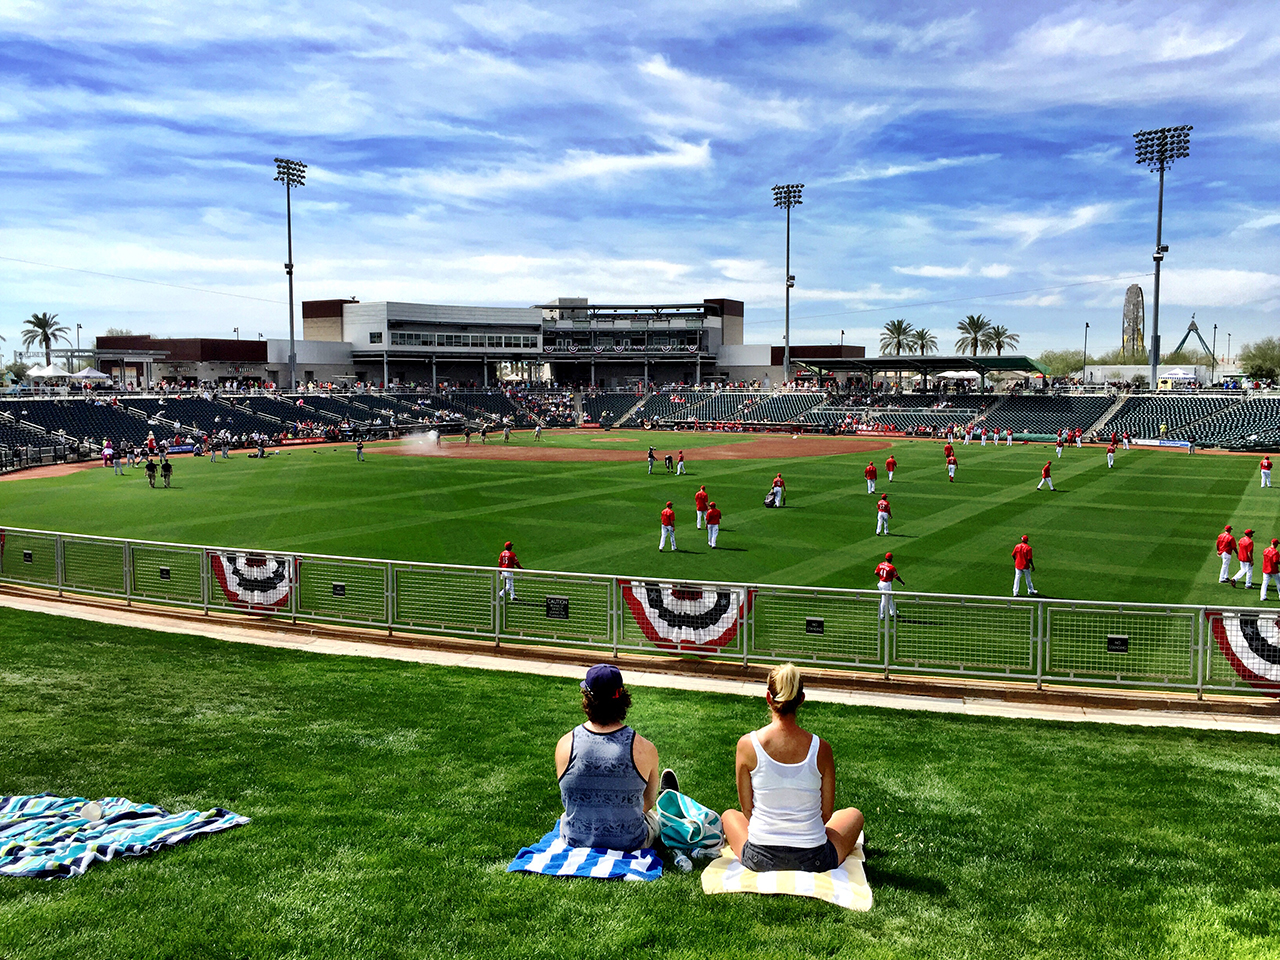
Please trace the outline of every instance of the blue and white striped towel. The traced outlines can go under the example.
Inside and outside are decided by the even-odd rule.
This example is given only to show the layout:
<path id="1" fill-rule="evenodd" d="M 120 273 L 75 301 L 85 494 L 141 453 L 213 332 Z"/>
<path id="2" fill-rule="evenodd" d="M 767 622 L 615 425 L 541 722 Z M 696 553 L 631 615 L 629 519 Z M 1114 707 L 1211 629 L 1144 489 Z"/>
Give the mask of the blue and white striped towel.
<path id="1" fill-rule="evenodd" d="M 649 848 L 628 852 L 598 848 L 570 847 L 560 839 L 559 819 L 556 825 L 534 845 L 521 849 L 514 860 L 507 866 L 507 872 L 521 871 L 553 876 L 602 878 L 635 881 L 658 880 L 662 874 L 662 863 L 655 850 Z"/>
<path id="2" fill-rule="evenodd" d="M 102 810 L 100 819 L 90 820 L 85 815 L 86 798 L 65 798 L 46 794 L 31 796 L 0 796 L 0 876 L 52 879 L 82 875 L 95 861 L 106 861 L 118 856 L 141 856 L 201 835 L 218 832 L 250 822 L 249 818 L 218 808 L 203 812 L 193 810 L 174 814 L 152 804 L 138 804 L 118 796 L 97 800 Z"/>

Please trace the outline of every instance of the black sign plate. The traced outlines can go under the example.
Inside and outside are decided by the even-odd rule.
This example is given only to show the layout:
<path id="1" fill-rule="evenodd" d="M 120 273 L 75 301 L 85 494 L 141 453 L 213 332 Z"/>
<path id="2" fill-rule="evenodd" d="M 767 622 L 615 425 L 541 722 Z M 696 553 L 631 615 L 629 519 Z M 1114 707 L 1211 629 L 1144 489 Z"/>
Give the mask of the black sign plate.
<path id="1" fill-rule="evenodd" d="M 24 550 L 22 554 L 23 562 L 29 564 L 33 563 L 33 552 L 29 550 Z"/>
<path id="2" fill-rule="evenodd" d="M 545 618 L 550 619 L 567 620 L 570 618 L 569 607 L 569 598 L 562 596 L 545 596 Z"/>
<path id="3" fill-rule="evenodd" d="M 815 635 L 823 635 L 825 631 L 825 623 L 824 618 L 817 618 L 812 617 L 806 618 L 805 625 L 805 630 L 806 634 Z"/>
<path id="4" fill-rule="evenodd" d="M 1112 653 L 1122 653 L 1127 654 L 1129 651 L 1129 637 L 1126 635 L 1108 635 L 1106 639 L 1107 648 L 1107 652 Z"/>
<path id="5" fill-rule="evenodd" d="M 346 597 L 346 583 L 334 582 L 332 584 L 332 595 L 335 597 Z"/>
<path id="6" fill-rule="evenodd" d="M 159 579 L 163 581 L 171 581 L 171 569 L 167 567 L 160 567 L 158 570 Z"/>

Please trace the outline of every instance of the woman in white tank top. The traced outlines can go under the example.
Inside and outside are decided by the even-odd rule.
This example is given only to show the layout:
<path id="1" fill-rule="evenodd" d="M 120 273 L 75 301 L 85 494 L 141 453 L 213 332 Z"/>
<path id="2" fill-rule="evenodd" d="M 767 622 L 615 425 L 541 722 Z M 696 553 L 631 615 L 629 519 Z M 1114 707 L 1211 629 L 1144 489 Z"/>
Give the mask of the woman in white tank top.
<path id="1" fill-rule="evenodd" d="M 822 872 L 838 866 L 852 851 L 863 828 L 864 818 L 857 808 L 834 809 L 835 773 L 833 753 L 829 744 L 798 726 L 796 711 L 804 699 L 803 684 L 796 666 L 787 663 L 770 672 L 766 697 L 772 716 L 771 724 L 738 740 L 736 755 L 736 779 L 741 810 L 727 810 L 722 817 L 727 842 L 749 870 L 792 870 Z"/>

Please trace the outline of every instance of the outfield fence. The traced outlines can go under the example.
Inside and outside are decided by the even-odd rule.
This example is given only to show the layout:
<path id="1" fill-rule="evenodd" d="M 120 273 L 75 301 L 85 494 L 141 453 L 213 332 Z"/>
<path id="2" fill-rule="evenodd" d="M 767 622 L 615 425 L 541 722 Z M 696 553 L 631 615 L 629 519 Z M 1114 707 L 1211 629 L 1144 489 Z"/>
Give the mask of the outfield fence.
<path id="1" fill-rule="evenodd" d="M 1100 685 L 1203 692 L 1280 692 L 1280 620 L 1272 609 L 910 593 L 893 593 L 893 610 L 886 609 L 879 591 L 778 585 L 673 580 L 530 570 L 515 570 L 509 578 L 494 568 L 176 544 L 21 529 L 0 530 L 0 582 L 186 608 L 385 629 L 524 643 L 759 663 L 788 661 L 895 676 L 979 677 L 1045 684 Z"/>

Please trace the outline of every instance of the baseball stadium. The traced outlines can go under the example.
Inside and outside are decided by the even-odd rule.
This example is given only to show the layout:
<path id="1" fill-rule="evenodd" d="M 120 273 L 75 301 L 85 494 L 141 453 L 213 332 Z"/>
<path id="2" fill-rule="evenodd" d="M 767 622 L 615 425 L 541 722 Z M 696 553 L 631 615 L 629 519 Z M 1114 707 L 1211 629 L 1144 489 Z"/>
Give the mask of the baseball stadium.
<path id="1" fill-rule="evenodd" d="M 1139 954 L 1269 950 L 1271 867 L 1265 848 L 1278 768 L 1267 726 L 1277 724 L 1279 590 L 1260 602 L 1261 573 L 1221 583 L 1217 537 L 1226 524 L 1265 543 L 1280 530 L 1280 509 L 1258 466 L 1280 427 L 1275 398 L 1135 395 L 961 396 L 939 411 L 939 395 L 653 387 L 630 392 L 473 390 L 125 395 L 108 404 L 29 397 L 4 402 L 13 469 L 1 486 L 7 794 L 156 798 L 165 808 L 208 810 L 201 829 L 226 832 L 135 863 L 108 863 L 67 884 L 5 886 L 6 948 L 16 955 L 199 955 L 213 941 L 228 955 L 566 955 L 563 932 L 604 911 L 619 922 L 587 956 L 750 954 L 737 930 L 758 929 L 763 949 L 932 955 L 1003 954 L 1032 944 L 1053 955 Z M 686 793 L 716 811 L 733 807 L 733 740 L 758 718 L 763 676 L 782 661 L 800 665 L 814 693 L 806 721 L 823 730 L 867 824 L 854 904 L 794 897 L 705 897 L 714 863 L 683 874 L 669 863 L 660 883 L 615 885 L 507 873 L 508 862 L 560 815 L 549 750 L 579 709 L 569 678 L 601 660 L 642 678 L 629 720 L 655 742 Z M 1034 552 L 1035 595 L 1012 596 L 1014 550 L 1025 535 Z M 164 484 L 146 469 L 148 439 L 176 434 Z M 698 514 L 700 489 L 722 514 L 714 550 Z M 886 609 L 876 570 L 890 554 L 899 579 Z M 674 541 L 655 554 L 668 502 Z M 777 475 L 785 480 L 784 506 L 767 506 Z M 892 505 L 887 533 L 876 532 L 881 497 Z M 220 445 L 210 425 L 226 423 L 236 442 Z M 956 704 L 1001 705 L 976 716 Z M 519 568 L 498 567 L 505 544 Z M 178 453 L 189 431 L 199 455 Z"/>

